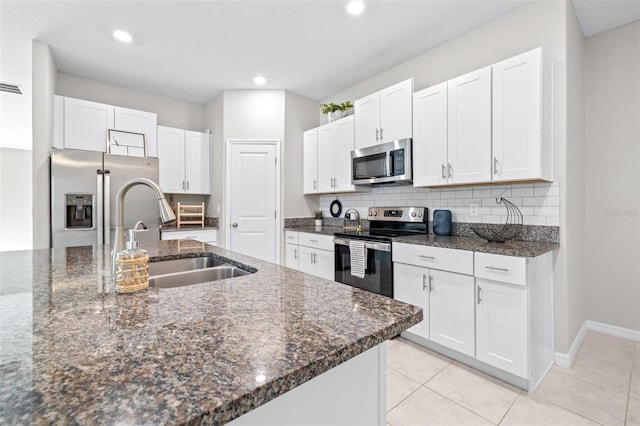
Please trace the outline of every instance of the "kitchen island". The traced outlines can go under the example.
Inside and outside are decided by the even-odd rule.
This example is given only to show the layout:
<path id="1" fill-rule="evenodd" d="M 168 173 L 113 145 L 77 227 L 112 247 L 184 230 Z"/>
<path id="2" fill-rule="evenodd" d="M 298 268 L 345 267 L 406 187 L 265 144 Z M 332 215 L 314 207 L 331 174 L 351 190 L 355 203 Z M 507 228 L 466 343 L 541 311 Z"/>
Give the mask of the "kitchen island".
<path id="1" fill-rule="evenodd" d="M 382 368 L 364 374 L 384 376 L 385 341 L 422 320 L 422 309 L 387 298 L 212 246 L 205 246 L 205 251 L 255 273 L 220 281 L 173 288 L 152 288 L 136 294 L 115 296 L 112 291 L 108 247 L 85 247 L 0 253 L 0 424 L 79 424 L 166 424 L 239 422 L 294 394 L 303 396 L 306 388 L 326 376 L 339 388 L 351 389 L 348 374 L 330 375 L 364 358 Z M 177 240 L 142 244 L 154 261 L 197 256 L 202 249 L 180 249 Z M 312 407 L 323 401 L 316 387 L 315 399 L 307 402 L 313 417 Z M 343 402 L 357 412 L 358 394 Z M 375 414 L 384 425 L 384 405 Z M 374 398 L 384 394 L 384 389 L 375 389 Z M 287 408 L 276 407 L 276 414 Z M 298 406 L 291 411 L 305 411 Z"/>

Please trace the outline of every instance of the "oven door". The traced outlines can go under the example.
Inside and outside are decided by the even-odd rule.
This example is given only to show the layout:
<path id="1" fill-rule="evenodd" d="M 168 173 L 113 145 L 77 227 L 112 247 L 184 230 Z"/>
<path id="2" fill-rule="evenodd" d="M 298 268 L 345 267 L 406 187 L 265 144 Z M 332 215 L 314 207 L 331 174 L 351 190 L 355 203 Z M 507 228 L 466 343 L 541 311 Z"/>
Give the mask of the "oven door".
<path id="1" fill-rule="evenodd" d="M 351 273 L 351 264 L 349 244 L 349 239 L 341 238 L 334 238 L 335 250 L 335 281 L 353 286 L 389 297 L 393 297 L 393 275 L 391 249 L 391 243 L 381 242 L 366 241 L 366 259 L 367 265 L 364 278 L 355 277 Z"/>

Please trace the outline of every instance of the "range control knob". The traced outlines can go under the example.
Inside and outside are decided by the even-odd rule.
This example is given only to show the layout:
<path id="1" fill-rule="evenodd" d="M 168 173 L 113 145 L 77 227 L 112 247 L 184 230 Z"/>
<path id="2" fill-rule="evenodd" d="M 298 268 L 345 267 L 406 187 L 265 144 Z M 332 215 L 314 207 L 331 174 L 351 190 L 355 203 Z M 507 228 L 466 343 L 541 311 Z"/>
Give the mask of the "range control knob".
<path id="1" fill-rule="evenodd" d="M 418 217 L 422 217 L 423 213 L 422 212 L 418 212 Z"/>
<path id="2" fill-rule="evenodd" d="M 414 217 L 416 217 L 417 214 L 414 210 L 412 213 L 411 211 L 411 216 Z"/>
<path id="3" fill-rule="evenodd" d="M 373 216 L 377 216 L 377 211 L 373 211 L 372 214 Z"/>

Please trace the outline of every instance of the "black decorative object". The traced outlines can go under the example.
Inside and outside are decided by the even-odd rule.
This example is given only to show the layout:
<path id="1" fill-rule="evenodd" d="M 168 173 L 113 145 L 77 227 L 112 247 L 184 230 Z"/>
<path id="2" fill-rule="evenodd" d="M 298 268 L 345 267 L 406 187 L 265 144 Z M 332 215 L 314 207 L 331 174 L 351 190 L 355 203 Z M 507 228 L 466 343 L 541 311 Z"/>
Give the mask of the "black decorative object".
<path id="1" fill-rule="evenodd" d="M 342 206 L 340 201 L 336 199 L 330 205 L 330 213 L 332 217 L 336 218 L 340 217 L 340 216 L 342 212 Z"/>
<path id="2" fill-rule="evenodd" d="M 434 210 L 433 214 L 433 230 L 434 234 L 442 236 L 450 236 L 452 232 L 452 216 L 451 211 L 447 210 Z"/>
<path id="3" fill-rule="evenodd" d="M 495 200 L 497 204 L 503 204 L 507 210 L 507 216 L 506 223 L 499 228 L 494 225 L 484 224 L 470 225 L 471 229 L 480 237 L 492 242 L 504 243 L 505 241 L 510 240 L 519 235 L 523 227 L 523 219 L 522 214 L 518 208 L 512 203 L 506 199 L 500 198 Z"/>

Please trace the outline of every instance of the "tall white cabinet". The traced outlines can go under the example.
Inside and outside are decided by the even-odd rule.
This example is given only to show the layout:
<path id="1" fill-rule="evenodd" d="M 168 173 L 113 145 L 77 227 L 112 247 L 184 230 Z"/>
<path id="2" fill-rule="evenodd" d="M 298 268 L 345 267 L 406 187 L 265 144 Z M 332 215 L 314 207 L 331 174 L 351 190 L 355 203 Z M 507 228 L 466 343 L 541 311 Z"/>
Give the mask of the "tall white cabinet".
<path id="1" fill-rule="evenodd" d="M 158 144 L 160 185 L 164 192 L 170 193 L 201 194 L 210 194 L 210 173 L 209 169 L 210 161 L 210 141 L 209 134 L 162 126 L 158 126 Z"/>
<path id="2" fill-rule="evenodd" d="M 355 149 L 400 139 L 412 137 L 412 110 L 413 78 L 411 78 L 359 99 L 354 102 L 355 116 Z"/>
<path id="3" fill-rule="evenodd" d="M 447 81 L 414 93 L 413 147 L 414 163 L 413 162 L 414 186 L 431 186 L 444 185 L 449 182 L 448 174 L 448 98 Z"/>

